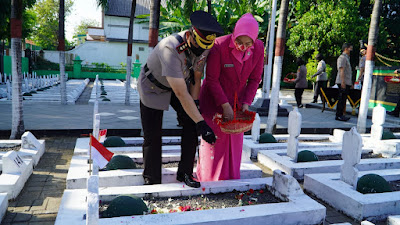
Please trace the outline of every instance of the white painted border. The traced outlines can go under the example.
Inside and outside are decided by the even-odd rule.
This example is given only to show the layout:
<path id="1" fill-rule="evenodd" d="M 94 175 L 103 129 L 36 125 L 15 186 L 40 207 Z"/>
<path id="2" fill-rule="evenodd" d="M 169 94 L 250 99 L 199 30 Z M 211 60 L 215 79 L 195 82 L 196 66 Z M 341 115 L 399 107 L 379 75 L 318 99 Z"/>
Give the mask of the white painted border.
<path id="1" fill-rule="evenodd" d="M 0 222 L 1 224 L 2 220 L 4 217 L 7 211 L 8 205 L 8 198 L 6 193 L 0 193 Z"/>
<path id="2" fill-rule="evenodd" d="M 309 174 L 305 175 L 304 184 L 304 189 L 308 191 L 320 199 L 347 215 L 357 220 L 379 220 L 384 219 L 389 215 L 396 215 L 400 214 L 400 193 L 398 192 L 378 193 L 365 195 L 358 192 L 349 185 L 340 180 L 340 173 L 323 173 L 319 174 Z M 400 179 L 400 169 L 394 169 L 392 170 L 383 170 L 365 171 L 359 172 L 359 177 L 371 173 L 377 174 L 383 177 L 388 181 Z"/>

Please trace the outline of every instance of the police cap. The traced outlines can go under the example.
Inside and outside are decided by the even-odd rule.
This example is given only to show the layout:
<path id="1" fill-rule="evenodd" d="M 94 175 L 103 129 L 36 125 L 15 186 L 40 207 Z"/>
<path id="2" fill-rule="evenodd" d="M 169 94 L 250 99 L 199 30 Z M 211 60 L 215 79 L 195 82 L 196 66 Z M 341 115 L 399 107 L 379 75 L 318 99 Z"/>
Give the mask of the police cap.
<path id="1" fill-rule="evenodd" d="M 206 12 L 202 11 L 194 11 L 190 17 L 190 20 L 192 24 L 193 28 L 193 32 L 196 43 L 202 48 L 205 49 L 210 49 L 214 44 L 215 38 L 218 36 L 222 35 L 224 32 L 222 28 L 215 18 L 210 14 Z"/>

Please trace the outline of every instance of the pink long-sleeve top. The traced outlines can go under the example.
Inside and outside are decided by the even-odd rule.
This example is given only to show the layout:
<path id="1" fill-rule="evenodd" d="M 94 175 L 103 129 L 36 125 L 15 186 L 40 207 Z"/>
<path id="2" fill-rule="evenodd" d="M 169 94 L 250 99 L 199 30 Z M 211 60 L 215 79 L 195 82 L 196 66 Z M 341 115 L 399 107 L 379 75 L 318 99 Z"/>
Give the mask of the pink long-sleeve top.
<path id="1" fill-rule="evenodd" d="M 222 113 L 222 104 L 229 102 L 233 109 L 234 103 L 235 92 L 237 93 L 240 108 L 244 104 L 250 105 L 253 100 L 260 82 L 263 69 L 264 57 L 264 49 L 263 44 L 260 40 L 256 39 L 253 46 L 250 51 L 245 52 L 244 54 L 249 54 L 246 60 L 241 62 L 236 59 L 232 53 L 234 46 L 232 43 L 232 34 L 216 38 L 214 47 L 211 50 L 207 59 L 206 76 L 202 86 L 199 99 L 200 101 L 200 109 L 204 117 L 205 116 L 210 117 L 214 116 L 216 112 Z"/>

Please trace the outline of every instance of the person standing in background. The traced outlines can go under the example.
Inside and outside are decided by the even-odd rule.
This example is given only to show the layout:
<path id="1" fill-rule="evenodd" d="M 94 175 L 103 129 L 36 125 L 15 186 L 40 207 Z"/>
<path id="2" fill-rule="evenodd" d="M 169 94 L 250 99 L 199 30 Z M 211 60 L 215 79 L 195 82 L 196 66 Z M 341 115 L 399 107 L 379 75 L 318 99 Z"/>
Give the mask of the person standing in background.
<path id="1" fill-rule="evenodd" d="M 337 61 L 337 65 L 338 73 L 336 79 L 336 84 L 338 85 L 339 91 L 338 101 L 336 111 L 336 115 L 335 120 L 343 121 L 347 121 L 351 118 L 345 116 L 343 112 L 346 104 L 347 96 L 352 85 L 352 73 L 350 61 L 350 54 L 353 49 L 353 45 L 349 43 L 344 43 L 342 47 L 342 54 L 338 57 Z"/>
<path id="2" fill-rule="evenodd" d="M 316 83 L 314 91 L 314 99 L 312 103 L 317 103 L 318 96 L 321 96 L 321 101 L 322 99 L 321 92 L 320 88 L 325 87 L 326 87 L 327 80 L 326 67 L 326 63 L 325 63 L 323 55 L 320 53 L 316 55 L 316 60 L 319 61 L 317 68 L 317 72 L 312 76 L 313 79 L 316 75 L 317 76 L 316 81 Z"/>
<path id="3" fill-rule="evenodd" d="M 296 63 L 299 67 L 296 74 L 296 78 L 293 82 L 295 83 L 295 97 L 298 109 L 303 107 L 302 100 L 302 95 L 304 91 L 305 88 L 307 88 L 307 81 L 306 77 L 307 73 L 307 68 L 306 68 L 304 60 L 300 58 L 297 58 Z"/>
<path id="4" fill-rule="evenodd" d="M 363 82 L 364 74 L 365 70 L 366 54 L 366 49 L 364 48 L 360 50 L 360 53 L 361 57 L 359 63 L 359 71 L 360 69 L 359 75 L 357 80 L 358 84 L 359 82 L 362 86 Z"/>

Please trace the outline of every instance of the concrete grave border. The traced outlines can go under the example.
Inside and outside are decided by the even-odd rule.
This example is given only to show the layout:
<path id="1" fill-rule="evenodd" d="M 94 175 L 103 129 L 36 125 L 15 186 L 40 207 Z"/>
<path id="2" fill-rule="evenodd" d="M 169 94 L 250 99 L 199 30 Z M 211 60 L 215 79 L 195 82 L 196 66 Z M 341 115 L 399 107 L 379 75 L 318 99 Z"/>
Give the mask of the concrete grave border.
<path id="1" fill-rule="evenodd" d="M 322 173 L 320 174 L 306 174 L 304 180 L 304 189 L 343 213 L 357 220 L 380 220 L 384 219 L 389 215 L 398 215 L 400 212 L 400 192 L 393 192 L 370 194 L 365 195 L 358 192 L 350 185 L 340 180 L 340 173 Z M 394 169 L 392 170 L 384 170 L 362 171 L 359 172 L 358 177 L 371 173 L 377 174 L 385 178 L 387 181 L 400 180 L 400 169 Z"/>
<path id="2" fill-rule="evenodd" d="M 236 224 L 245 223 L 260 224 L 266 221 L 274 221 L 275 224 L 319 224 L 324 221 L 326 213 L 326 208 L 304 194 L 296 180 L 280 171 L 274 171 L 274 178 L 261 178 L 257 181 L 264 181 L 262 185 L 266 185 L 269 190 L 277 197 L 288 202 L 256 205 L 217 209 L 179 213 L 159 214 L 154 214 L 139 216 L 131 216 L 99 219 L 99 224 L 162 224 Z M 81 189 L 77 190 L 65 190 L 55 224 L 57 225 L 84 224 L 87 222 L 82 218 L 86 211 L 86 200 L 87 191 Z M 100 199 L 102 199 L 102 189 L 100 189 Z M 233 183 L 239 181 L 224 181 Z M 212 182 L 207 183 L 212 185 Z"/>

